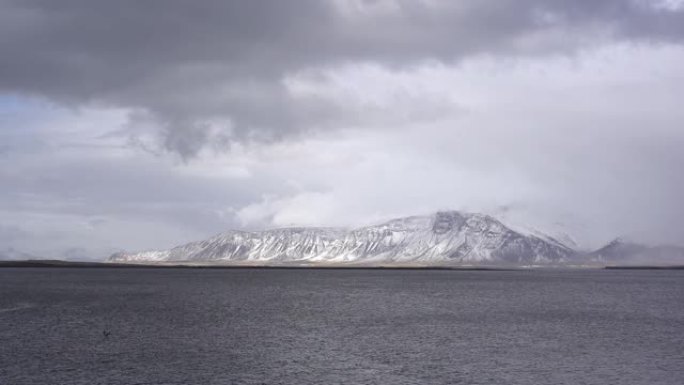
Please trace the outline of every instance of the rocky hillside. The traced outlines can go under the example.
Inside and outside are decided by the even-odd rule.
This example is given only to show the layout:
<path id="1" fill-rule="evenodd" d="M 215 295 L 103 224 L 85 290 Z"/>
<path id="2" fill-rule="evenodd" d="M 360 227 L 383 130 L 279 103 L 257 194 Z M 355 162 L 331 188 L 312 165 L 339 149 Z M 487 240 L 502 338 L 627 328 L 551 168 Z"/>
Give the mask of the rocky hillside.
<path id="1" fill-rule="evenodd" d="M 200 242 L 195 242 L 165 250 L 114 254 L 108 260 L 112 262 L 158 262 L 187 261 L 229 264 L 234 263 L 271 264 L 296 263 L 414 264 L 548 264 L 568 262 L 576 252 L 551 237 L 521 233 L 513 230 L 491 216 L 451 211 L 424 216 L 417 216 L 395 219 L 382 224 L 354 229 L 324 228 L 286 228 L 254 232 L 230 231 Z"/>

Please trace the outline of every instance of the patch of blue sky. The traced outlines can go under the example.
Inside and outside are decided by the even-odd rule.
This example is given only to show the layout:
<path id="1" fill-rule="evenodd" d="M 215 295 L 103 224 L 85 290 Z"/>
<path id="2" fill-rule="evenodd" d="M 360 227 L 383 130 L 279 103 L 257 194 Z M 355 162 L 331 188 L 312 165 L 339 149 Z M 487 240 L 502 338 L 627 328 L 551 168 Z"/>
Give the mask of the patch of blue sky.
<path id="1" fill-rule="evenodd" d="M 45 145 L 38 131 L 45 127 L 44 123 L 51 121 L 65 113 L 51 104 L 38 99 L 10 94 L 0 94 L 0 154 L 8 154 L 14 149 L 23 151 L 40 146 Z"/>

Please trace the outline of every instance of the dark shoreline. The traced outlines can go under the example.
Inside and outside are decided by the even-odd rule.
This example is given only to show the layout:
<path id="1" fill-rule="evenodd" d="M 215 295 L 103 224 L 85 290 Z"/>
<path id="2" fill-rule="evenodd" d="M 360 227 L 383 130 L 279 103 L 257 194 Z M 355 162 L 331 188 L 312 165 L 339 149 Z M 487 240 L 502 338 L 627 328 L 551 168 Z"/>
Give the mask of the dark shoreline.
<path id="1" fill-rule="evenodd" d="M 661 266 L 647 265 L 636 265 L 632 266 L 628 265 L 624 265 L 622 266 L 607 266 L 603 269 L 612 270 L 684 270 L 684 265 Z"/>
<path id="2" fill-rule="evenodd" d="M 181 263 L 175 264 L 135 264 L 100 262 L 80 262 L 56 260 L 17 260 L 15 261 L 0 261 L 0 268 L 111 268 L 138 269 L 262 269 L 285 270 L 302 269 L 325 270 L 441 270 L 464 271 L 522 271 L 540 269 L 570 269 L 574 270 L 583 269 L 628 270 L 684 270 L 684 265 L 661 266 L 649 265 L 596 266 L 543 266 L 537 267 L 501 266 L 414 266 L 408 265 L 404 266 L 372 265 L 231 265 L 185 264 Z"/>
<path id="3" fill-rule="evenodd" d="M 314 270 L 449 270 L 472 271 L 505 271 L 524 270 L 516 267 L 478 266 L 403 266 L 339 265 L 201 265 L 185 264 L 181 263 L 177 264 L 134 264 L 99 262 L 78 262 L 55 260 L 30 260 L 26 261 L 0 261 L 0 268 L 97 268 L 152 269 L 261 269 L 284 270 L 301 270 L 305 269 Z"/>

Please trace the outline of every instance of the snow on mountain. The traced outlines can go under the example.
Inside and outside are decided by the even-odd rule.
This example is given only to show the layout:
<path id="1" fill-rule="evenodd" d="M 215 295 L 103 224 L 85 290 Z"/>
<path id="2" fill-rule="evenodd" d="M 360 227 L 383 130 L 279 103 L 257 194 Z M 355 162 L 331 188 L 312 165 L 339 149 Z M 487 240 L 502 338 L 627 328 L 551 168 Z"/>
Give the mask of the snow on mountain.
<path id="1" fill-rule="evenodd" d="M 521 233 L 513 230 L 491 216 L 449 211 L 426 216 L 417 216 L 395 219 L 382 224 L 354 229 L 326 228 L 286 228 L 254 232 L 230 231 L 204 241 L 194 242 L 167 250 L 130 253 L 116 253 L 108 259 L 112 262 L 164 262 L 181 261 L 225 263 L 275 264 L 292 262 L 303 263 L 433 264 L 545 264 L 566 262 L 575 254 L 573 250 L 549 236 Z"/>
<path id="2" fill-rule="evenodd" d="M 617 238 L 598 250 L 587 254 L 586 259 L 594 262 L 618 264 L 679 264 L 684 263 L 684 248 L 677 246 L 660 245 L 658 246 L 649 246 L 626 240 L 621 238 Z"/>

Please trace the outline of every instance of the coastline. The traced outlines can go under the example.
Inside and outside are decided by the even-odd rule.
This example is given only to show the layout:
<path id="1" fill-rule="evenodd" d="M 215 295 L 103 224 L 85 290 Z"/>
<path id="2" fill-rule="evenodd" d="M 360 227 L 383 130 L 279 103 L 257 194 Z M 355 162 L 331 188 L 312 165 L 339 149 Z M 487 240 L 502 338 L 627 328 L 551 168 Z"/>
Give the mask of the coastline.
<path id="1" fill-rule="evenodd" d="M 347 264 L 213 264 L 192 262 L 164 263 L 127 263 L 105 262 L 87 262 L 56 260 L 11 260 L 7 261 L 0 261 L 0 268 L 97 268 L 178 269 L 263 269 L 286 270 L 300 269 L 321 270 L 425 270 L 480 271 L 516 271 L 539 270 L 579 270 L 583 269 L 604 270 L 684 270 L 684 265 L 541 265 L 527 266 L 505 265 L 429 265 Z"/>

